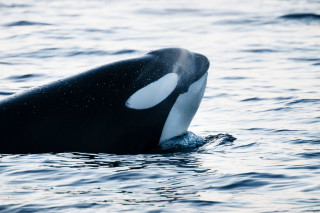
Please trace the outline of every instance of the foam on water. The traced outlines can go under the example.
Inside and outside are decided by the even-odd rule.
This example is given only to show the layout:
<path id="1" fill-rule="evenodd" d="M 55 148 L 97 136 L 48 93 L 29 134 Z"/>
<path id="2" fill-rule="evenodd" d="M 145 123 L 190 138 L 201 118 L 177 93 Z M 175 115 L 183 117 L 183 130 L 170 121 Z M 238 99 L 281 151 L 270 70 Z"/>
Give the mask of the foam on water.
<path id="1" fill-rule="evenodd" d="M 164 153 L 183 152 L 195 152 L 193 151 L 202 152 L 207 152 L 214 151 L 214 149 L 218 146 L 232 144 L 236 139 L 236 138 L 229 134 L 224 134 L 220 133 L 216 135 L 209 135 L 205 137 L 202 137 L 195 134 L 193 132 L 187 131 L 187 132 L 181 135 L 159 143 L 159 151 Z"/>
<path id="2" fill-rule="evenodd" d="M 202 137 L 198 136 L 193 133 L 188 131 L 189 132 L 184 133 L 183 135 L 177 136 L 168 140 L 163 141 L 159 143 L 160 149 L 165 152 L 182 152 L 194 150 L 199 147 L 203 145 L 205 142 L 205 141 Z"/>

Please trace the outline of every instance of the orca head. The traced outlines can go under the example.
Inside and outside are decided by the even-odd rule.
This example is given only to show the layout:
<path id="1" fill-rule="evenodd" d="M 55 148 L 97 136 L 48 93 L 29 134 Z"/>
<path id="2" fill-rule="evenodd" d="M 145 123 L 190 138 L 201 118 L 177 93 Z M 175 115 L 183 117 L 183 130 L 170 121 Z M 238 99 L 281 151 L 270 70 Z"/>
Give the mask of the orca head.
<path id="1" fill-rule="evenodd" d="M 163 103 L 171 103 L 170 109 L 163 127 L 159 142 L 165 141 L 171 138 L 182 134 L 186 132 L 200 104 L 205 90 L 207 78 L 207 71 L 209 67 L 209 60 L 204 56 L 200 54 L 191 52 L 185 49 L 175 48 L 168 48 L 149 52 L 144 57 L 150 58 L 150 63 L 146 64 L 139 73 L 138 77 L 134 82 L 136 89 L 126 101 L 126 107 L 137 110 L 144 110 L 158 106 Z M 174 98 L 174 101 L 168 102 L 165 101 L 170 98 Z"/>

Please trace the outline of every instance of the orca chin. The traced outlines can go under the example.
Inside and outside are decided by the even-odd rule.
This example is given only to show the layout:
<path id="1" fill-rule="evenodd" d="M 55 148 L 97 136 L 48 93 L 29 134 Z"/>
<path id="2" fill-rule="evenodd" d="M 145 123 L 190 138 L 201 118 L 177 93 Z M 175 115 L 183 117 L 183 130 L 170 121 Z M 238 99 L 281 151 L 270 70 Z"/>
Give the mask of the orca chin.
<path id="1" fill-rule="evenodd" d="M 177 99 L 175 103 L 171 109 L 163 129 L 160 140 L 160 144 L 162 142 L 183 134 L 187 132 L 189 126 L 198 108 L 203 97 L 206 86 L 207 80 L 207 72 L 202 77 L 191 85 L 186 93 L 180 94 Z"/>
<path id="2" fill-rule="evenodd" d="M 140 57 L 112 63 L 51 83 L 10 96 L 0 102 L 0 153 L 13 154 L 59 152 L 80 152 L 126 154 L 132 154 L 149 153 L 162 143 L 174 137 L 184 134 L 187 130 L 199 106 L 205 91 L 208 76 L 209 60 L 203 55 L 178 48 L 169 48 L 152 51 Z"/>

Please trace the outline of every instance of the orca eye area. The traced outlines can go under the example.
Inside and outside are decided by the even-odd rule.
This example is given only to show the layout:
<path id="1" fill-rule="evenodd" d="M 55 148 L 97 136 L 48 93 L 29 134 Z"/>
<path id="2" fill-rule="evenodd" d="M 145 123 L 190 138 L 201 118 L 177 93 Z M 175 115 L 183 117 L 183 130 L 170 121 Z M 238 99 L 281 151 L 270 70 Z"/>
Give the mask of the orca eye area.
<path id="1" fill-rule="evenodd" d="M 130 96 L 128 100 L 126 102 L 126 107 L 139 110 L 146 109 L 153 107 L 157 105 L 167 98 L 175 89 L 177 86 L 179 78 L 177 74 L 175 73 L 170 73 L 165 75 L 159 79 L 151 83 L 140 89 Z"/>

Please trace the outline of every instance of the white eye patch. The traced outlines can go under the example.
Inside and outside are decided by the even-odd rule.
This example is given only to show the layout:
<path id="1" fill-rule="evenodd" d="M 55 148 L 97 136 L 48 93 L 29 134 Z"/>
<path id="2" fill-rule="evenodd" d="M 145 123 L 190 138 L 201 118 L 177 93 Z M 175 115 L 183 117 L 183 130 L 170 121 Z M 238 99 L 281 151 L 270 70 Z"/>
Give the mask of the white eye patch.
<path id="1" fill-rule="evenodd" d="M 132 95 L 131 96 L 126 102 L 126 106 L 129 108 L 136 109 L 145 109 L 150 108 L 158 104 L 167 98 L 173 91 L 176 87 L 178 82 L 178 75 L 175 73 L 169 73 L 158 80 L 140 89 Z"/>

